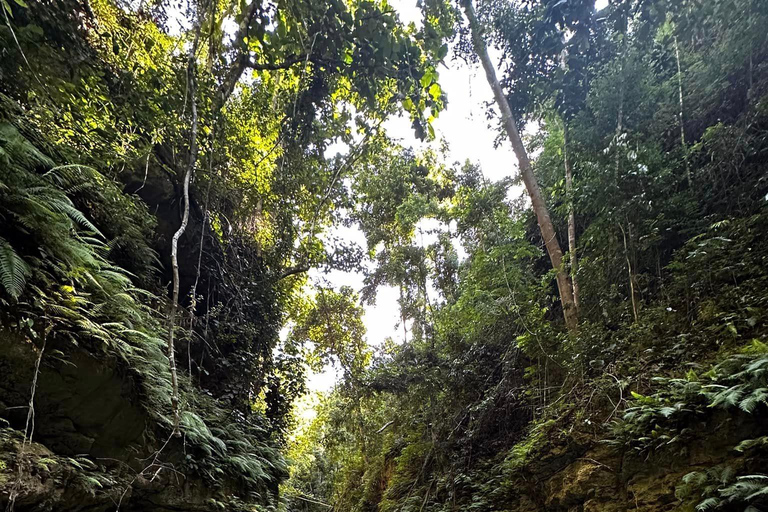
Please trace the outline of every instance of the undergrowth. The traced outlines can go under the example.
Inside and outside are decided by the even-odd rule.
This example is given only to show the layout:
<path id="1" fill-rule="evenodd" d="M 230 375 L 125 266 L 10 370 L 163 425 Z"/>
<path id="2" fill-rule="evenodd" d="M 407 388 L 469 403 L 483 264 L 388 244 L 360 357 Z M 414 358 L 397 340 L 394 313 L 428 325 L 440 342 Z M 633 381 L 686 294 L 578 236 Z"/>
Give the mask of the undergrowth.
<path id="1" fill-rule="evenodd" d="M 170 376 L 165 346 L 165 319 L 157 312 L 166 309 L 162 299 L 136 282 L 147 282 L 152 271 L 143 265 L 141 278 L 117 265 L 112 258 L 124 247 L 144 251 L 143 261 L 157 260 L 148 245 L 141 224 L 112 238 L 75 205 L 83 203 L 106 219 L 118 217 L 128 220 L 144 213 L 142 207 L 122 193 L 116 184 L 92 168 L 75 164 L 57 165 L 9 121 L 0 121 L 0 219 L 4 225 L 0 239 L 0 301 L 3 328 L 18 332 L 39 345 L 45 336 L 49 354 L 64 360 L 72 351 L 85 350 L 97 357 L 114 357 L 138 382 L 141 405 L 152 422 L 158 448 L 173 429 Z M 286 465 L 264 422 L 256 415 L 249 419 L 234 418 L 212 398 L 200 394 L 188 384 L 183 386 L 181 430 L 186 448 L 180 469 L 188 475 L 198 474 L 212 486 L 222 486 L 224 481 L 237 482 L 248 502 L 268 503 L 269 494 L 286 475 Z M 95 487 L 105 487 L 100 476 L 83 475 Z M 37 461 L 44 470 L 53 462 Z M 123 257 L 136 258 L 136 254 L 122 252 Z"/>

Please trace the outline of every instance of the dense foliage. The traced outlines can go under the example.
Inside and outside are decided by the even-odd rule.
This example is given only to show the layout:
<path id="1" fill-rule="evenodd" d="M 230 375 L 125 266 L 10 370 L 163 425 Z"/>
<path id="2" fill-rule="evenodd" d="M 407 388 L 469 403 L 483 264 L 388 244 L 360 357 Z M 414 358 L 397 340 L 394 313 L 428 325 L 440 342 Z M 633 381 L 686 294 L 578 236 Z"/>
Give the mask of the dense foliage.
<path id="1" fill-rule="evenodd" d="M 368 273 L 368 297 L 381 284 L 397 287 L 406 342 L 386 344 L 354 381 L 347 378 L 315 406 L 318 412 L 296 435 L 290 493 L 334 505 L 335 510 L 582 510 L 555 500 L 558 488 L 547 479 L 568 464 L 583 461 L 590 446 L 608 446 L 612 459 L 626 468 L 651 460 L 659 467 L 688 464 L 702 453 L 713 462 L 671 482 L 678 490 L 664 510 L 761 510 L 766 503 L 764 416 L 768 405 L 765 385 L 766 299 L 766 195 L 768 191 L 768 47 L 766 6 L 760 2 L 711 0 L 703 2 L 612 2 L 599 12 L 588 2 L 479 2 L 478 11 L 488 42 L 501 49 L 501 79 L 517 122 L 539 127 L 527 140 L 560 240 L 567 240 L 568 206 L 574 205 L 579 267 L 570 269 L 581 288 L 578 331 L 564 330 L 551 268 L 532 214 L 516 197 L 515 181 L 491 183 L 472 164 L 445 166 L 435 155 L 394 148 L 372 168 L 362 166 L 354 178 L 357 203 L 352 215 L 364 232 L 375 264 Z M 456 24 L 456 53 L 473 56 L 457 7 L 446 3 L 440 12 Z M 295 498 L 290 510 L 323 510 L 323 505 Z M 608 501 L 633 508 L 632 497 L 624 489 Z M 565 182 L 565 151 L 574 175 L 572 189 Z M 364 381 L 363 395 L 349 385 Z M 627 468 L 615 478 L 631 478 Z"/>
<path id="2" fill-rule="evenodd" d="M 146 420 L 140 440 L 96 454 L 94 448 L 85 454 L 101 475 L 87 489 L 119 506 L 132 495 L 139 483 L 160 479 L 172 489 L 183 481 L 203 483 L 208 507 L 273 507 L 287 467 L 280 450 L 291 421 L 291 402 L 304 391 L 304 364 L 298 355 L 275 350 L 281 325 L 294 306 L 309 268 L 350 268 L 358 264 L 360 252 L 322 236 L 350 200 L 344 181 L 354 159 L 365 158 L 382 140 L 381 123 L 394 112 L 410 116 L 416 135 L 424 139 L 445 102 L 434 68 L 447 52 L 439 37 L 402 24 L 385 2 L 166 2 L 60 1 L 1 2 L 0 51 L 0 332 L 4 359 L 23 347 L 31 350 L 35 381 L 61 373 L 85 356 L 103 362 L 125 381 L 117 400 L 138 405 Z M 45 480 L 46 473 L 35 474 L 36 454 L 27 447 L 38 423 L 51 425 L 58 413 L 36 400 L 33 384 L 31 401 L 2 391 L 3 425 L 22 432 L 5 436 L 14 457 L 0 467 L 16 477 L 2 478 L 4 504 L 12 508 L 28 486 L 24 474 Z M 50 446 L 67 445 L 51 427 L 35 438 Z M 354 146 L 348 157 L 325 155 L 334 141 Z M 8 385 L 30 386 L 9 378 Z M 85 429 L 74 418 L 73 430 Z"/>
<path id="3" fill-rule="evenodd" d="M 768 4 L 757 0 L 615 0 L 599 11 L 590 0 L 426 0 L 421 23 L 404 25 L 388 1 L 228 1 L 0 0 L 0 364 L 10 377 L 0 384 L 0 504 L 27 510 L 80 510 L 80 499 L 34 495 L 46 485 L 84 489 L 93 510 L 272 510 L 309 511 L 585 510 L 627 510 L 760 510 L 768 506 L 767 449 L 768 367 Z M 453 58 L 499 67 L 495 101 L 510 113 L 487 111 L 499 144 L 513 143 L 519 125 L 532 175 L 520 165 L 531 208 L 516 176 L 492 183 L 474 162 L 450 162 L 446 145 L 435 141 L 434 119 L 448 106 L 437 68 Z M 384 286 L 398 293 L 399 337 L 374 348 L 366 343 L 364 312 Z M 125 406 L 97 427 L 116 433 L 81 450 L 93 411 L 115 402 Z M 412 150 L 393 140 L 385 129 L 391 116 L 407 116 L 416 139 L 435 142 Z M 308 271 L 356 271 L 365 277 L 360 291 L 305 277 Z M 674 490 L 653 502 L 634 478 L 651 467 L 670 470 L 656 479 Z M 308 393 L 306 373 L 334 366 L 340 379 L 329 393 Z M 365 248 L 333 234 L 339 226 L 361 230 Z M 120 430 L 137 417 L 138 435 Z M 105 374 L 99 394 L 85 389 Z M 547 217 L 555 234 L 544 240 Z"/>

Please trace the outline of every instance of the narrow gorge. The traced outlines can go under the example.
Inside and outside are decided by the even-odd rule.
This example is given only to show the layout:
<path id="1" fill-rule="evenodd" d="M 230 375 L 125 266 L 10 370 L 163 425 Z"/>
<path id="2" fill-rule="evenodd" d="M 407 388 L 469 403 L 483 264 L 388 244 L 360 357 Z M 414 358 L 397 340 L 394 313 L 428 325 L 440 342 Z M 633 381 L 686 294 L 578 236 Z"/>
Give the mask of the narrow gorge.
<path id="1" fill-rule="evenodd" d="M 0 509 L 10 512 L 684 512 L 768 510 L 768 2 L 759 0 L 0 0 Z"/>

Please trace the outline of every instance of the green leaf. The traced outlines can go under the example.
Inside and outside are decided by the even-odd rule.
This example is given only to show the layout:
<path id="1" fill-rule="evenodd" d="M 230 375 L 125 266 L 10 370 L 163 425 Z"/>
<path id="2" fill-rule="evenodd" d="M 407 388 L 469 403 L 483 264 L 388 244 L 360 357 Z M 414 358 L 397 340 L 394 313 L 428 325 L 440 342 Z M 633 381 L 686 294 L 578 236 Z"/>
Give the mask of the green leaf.
<path id="1" fill-rule="evenodd" d="M 442 90 L 439 84 L 435 83 L 434 83 L 430 86 L 429 91 L 429 93 L 433 99 L 433 100 L 438 101 L 440 98 L 442 94 Z"/>
<path id="2" fill-rule="evenodd" d="M 433 71 L 431 70 L 427 70 L 422 76 L 420 80 L 420 82 L 421 86 L 425 88 L 427 87 L 432 83 L 433 79 Z"/>
<path id="3" fill-rule="evenodd" d="M 0 281 L 8 294 L 15 299 L 23 292 L 26 283 L 26 279 L 31 273 L 30 267 L 26 263 L 15 251 L 11 245 L 4 239 L 0 237 Z"/>

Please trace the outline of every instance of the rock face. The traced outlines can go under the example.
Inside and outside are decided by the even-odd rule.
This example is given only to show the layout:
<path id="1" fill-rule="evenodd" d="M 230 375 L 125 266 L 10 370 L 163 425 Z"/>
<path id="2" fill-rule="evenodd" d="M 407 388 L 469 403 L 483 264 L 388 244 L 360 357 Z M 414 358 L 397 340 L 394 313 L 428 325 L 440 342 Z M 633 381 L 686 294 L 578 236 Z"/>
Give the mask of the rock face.
<path id="1" fill-rule="evenodd" d="M 682 446 L 654 453 L 640 453 L 594 441 L 573 443 L 567 448 L 555 444 L 544 448 L 540 456 L 516 473 L 506 485 L 509 490 L 510 500 L 503 510 L 511 512 L 530 512 L 544 510 L 558 512 L 618 512 L 631 511 L 652 512 L 695 511 L 702 500 L 701 488 L 693 493 L 685 493 L 685 477 L 690 474 L 713 475 L 717 468 L 727 468 L 731 475 L 765 473 L 765 453 L 744 454 L 732 449 L 740 439 L 759 436 L 766 430 L 762 420 L 745 415 L 716 414 L 702 425 L 696 439 Z M 715 482 L 714 490 L 727 486 L 727 481 Z M 728 508 L 726 503 L 716 510 L 744 510 L 744 508 Z"/>
<path id="2" fill-rule="evenodd" d="M 126 462 L 145 444 L 146 419 L 140 407 L 136 406 L 137 396 L 129 378 L 121 374 L 117 362 L 112 358 L 99 359 L 83 350 L 68 355 L 66 362 L 51 354 L 42 360 L 35 398 L 35 423 L 34 438 L 58 454 L 69 456 L 84 454 L 94 457 L 109 457 Z M 27 408 L 37 355 L 31 344 L 16 339 L 3 341 L 0 351 L 0 372 L 7 377 L 0 384 L 0 413 L 15 427 L 23 429 L 27 414 Z"/>
<path id="3" fill-rule="evenodd" d="M 113 358 L 80 350 L 71 353 L 64 359 L 53 350 L 45 353 L 41 361 L 34 401 L 34 413 L 28 429 L 33 441 L 24 438 L 31 387 L 39 354 L 32 344 L 6 331 L 0 331 L 0 481 L 0 508 L 4 509 L 13 501 L 15 511 L 44 511 L 59 512 L 123 510 L 160 511 L 196 511 L 217 510 L 237 486 L 224 478 L 216 488 L 198 477 L 190 476 L 177 469 L 184 457 L 185 443 L 183 439 L 159 439 L 153 421 L 139 403 L 139 391 L 133 377 Z"/>

